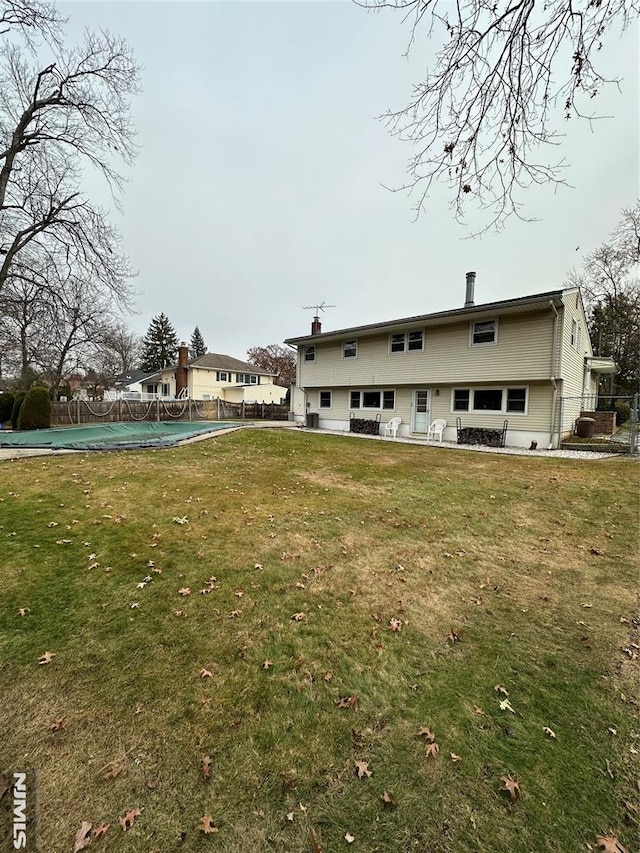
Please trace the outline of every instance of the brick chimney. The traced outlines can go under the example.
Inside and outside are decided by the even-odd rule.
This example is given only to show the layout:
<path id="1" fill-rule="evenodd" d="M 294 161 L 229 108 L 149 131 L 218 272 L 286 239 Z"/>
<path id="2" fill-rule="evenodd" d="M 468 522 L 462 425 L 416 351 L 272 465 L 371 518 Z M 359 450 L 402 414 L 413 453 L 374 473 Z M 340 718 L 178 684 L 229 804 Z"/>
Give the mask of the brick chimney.
<path id="1" fill-rule="evenodd" d="M 187 344 L 182 341 L 178 349 L 178 365 L 176 371 L 176 397 L 179 397 L 184 389 L 188 387 L 188 360 L 189 352 Z"/>
<path id="2" fill-rule="evenodd" d="M 466 273 L 466 294 L 464 307 L 466 308 L 474 306 L 474 293 L 476 273 L 475 271 L 471 271 Z"/>
<path id="3" fill-rule="evenodd" d="M 311 327 L 311 335 L 319 335 L 321 332 L 321 322 L 319 316 L 314 316 Z"/>

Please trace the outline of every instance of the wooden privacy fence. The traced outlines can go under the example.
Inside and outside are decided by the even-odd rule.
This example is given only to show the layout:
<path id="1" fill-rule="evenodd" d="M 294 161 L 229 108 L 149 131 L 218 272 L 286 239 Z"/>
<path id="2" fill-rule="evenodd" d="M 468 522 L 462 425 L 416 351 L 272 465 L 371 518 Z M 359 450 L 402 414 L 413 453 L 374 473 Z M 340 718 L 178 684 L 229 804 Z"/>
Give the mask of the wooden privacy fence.
<path id="1" fill-rule="evenodd" d="M 203 420 L 226 420 L 233 419 L 256 420 L 287 420 L 289 412 L 288 405 L 252 403 L 232 403 L 221 400 L 198 401 L 186 399 L 180 400 L 154 400 L 147 402 L 122 399 L 110 401 L 89 401 L 80 399 L 67 402 L 52 402 L 51 407 L 51 425 L 55 426 L 136 421 Z"/>

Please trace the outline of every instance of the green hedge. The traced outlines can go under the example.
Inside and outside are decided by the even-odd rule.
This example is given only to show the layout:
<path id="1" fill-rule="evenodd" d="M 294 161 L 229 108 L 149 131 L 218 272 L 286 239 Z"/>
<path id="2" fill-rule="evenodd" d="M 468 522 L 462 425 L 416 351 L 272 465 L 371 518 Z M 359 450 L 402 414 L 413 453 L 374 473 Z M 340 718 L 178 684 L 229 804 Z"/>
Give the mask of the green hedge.
<path id="1" fill-rule="evenodd" d="M 19 391 L 15 394 L 13 406 L 11 414 L 11 421 L 12 429 L 16 430 L 18 427 L 18 422 L 20 410 L 23 402 L 26 396 L 26 392 L 22 391 Z"/>
<path id="2" fill-rule="evenodd" d="M 18 417 L 18 430 L 48 429 L 51 425 L 51 404 L 48 390 L 40 386 L 34 386 L 27 392 Z"/>
<path id="3" fill-rule="evenodd" d="M 14 394 L 10 391 L 6 391 L 2 394 L 0 394 L 0 426 L 6 422 L 10 421 L 14 403 Z"/>

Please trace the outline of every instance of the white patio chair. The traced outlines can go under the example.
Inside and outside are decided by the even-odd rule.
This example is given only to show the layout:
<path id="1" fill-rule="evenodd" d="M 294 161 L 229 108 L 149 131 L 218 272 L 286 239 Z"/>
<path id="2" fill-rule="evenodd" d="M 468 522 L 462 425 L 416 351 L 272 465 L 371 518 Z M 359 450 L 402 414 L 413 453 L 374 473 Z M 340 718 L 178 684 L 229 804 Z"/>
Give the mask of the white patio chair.
<path id="1" fill-rule="evenodd" d="M 391 435 L 395 439 L 397 436 L 397 432 L 398 428 L 401 423 L 401 417 L 392 417 L 389 422 L 384 425 L 383 436 Z"/>
<path id="2" fill-rule="evenodd" d="M 436 440 L 442 443 L 443 437 L 443 432 L 446 425 L 446 419 L 435 419 L 429 426 L 427 434 L 427 440 Z"/>

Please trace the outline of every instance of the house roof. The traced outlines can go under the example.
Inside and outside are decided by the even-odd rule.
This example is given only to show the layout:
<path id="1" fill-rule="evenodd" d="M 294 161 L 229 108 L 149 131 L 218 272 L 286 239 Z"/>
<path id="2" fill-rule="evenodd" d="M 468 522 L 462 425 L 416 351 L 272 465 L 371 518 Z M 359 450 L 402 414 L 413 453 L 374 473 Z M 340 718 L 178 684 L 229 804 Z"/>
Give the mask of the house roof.
<path id="1" fill-rule="evenodd" d="M 262 369 L 254 365 L 224 354 L 206 353 L 206 354 L 194 360 L 188 361 L 188 369 L 194 368 L 210 370 L 217 370 L 231 372 L 249 373 L 254 375 L 273 376 L 277 374 Z M 178 364 L 168 365 L 168 366 L 152 374 L 147 374 L 145 378 L 154 380 L 161 377 L 162 374 L 177 370 Z"/>
<path id="2" fill-rule="evenodd" d="M 206 353 L 206 354 L 194 360 L 189 362 L 189 367 L 196 367 L 200 368 L 247 373 L 251 373 L 257 375 L 274 376 L 274 373 L 264 370 L 256 366 L 224 354 Z"/>
<path id="3" fill-rule="evenodd" d="M 127 386 L 134 383 L 139 382 L 155 374 L 145 370 L 137 369 L 129 372 L 129 373 L 118 376 L 114 383 L 115 387 Z"/>
<path id="4" fill-rule="evenodd" d="M 374 335 L 382 331 L 391 331 L 417 325 L 432 326 L 448 324 L 453 320 L 478 319 L 497 315 L 525 313 L 538 310 L 552 302 L 558 307 L 562 304 L 563 289 L 534 295 L 428 314 L 419 315 L 371 324 L 351 327 L 323 333 L 285 339 L 285 343 L 292 345 L 314 343 L 318 341 L 329 341 L 351 335 L 362 337 Z"/>

